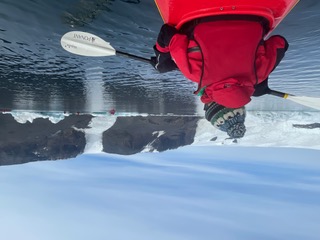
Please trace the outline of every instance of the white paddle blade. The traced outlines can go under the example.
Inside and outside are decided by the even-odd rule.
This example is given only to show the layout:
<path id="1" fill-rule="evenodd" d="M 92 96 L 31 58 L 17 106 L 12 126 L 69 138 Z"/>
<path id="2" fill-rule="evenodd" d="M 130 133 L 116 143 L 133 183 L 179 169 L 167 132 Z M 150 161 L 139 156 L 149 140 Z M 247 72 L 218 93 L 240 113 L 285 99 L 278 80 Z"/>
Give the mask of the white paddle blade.
<path id="1" fill-rule="evenodd" d="M 289 95 L 288 97 L 287 95 L 287 99 L 303 105 L 308 107 L 320 110 L 320 98 L 311 97 L 297 96 L 293 96 Z"/>
<path id="2" fill-rule="evenodd" d="M 61 39 L 61 45 L 65 50 L 74 54 L 85 56 L 94 56 L 98 57 L 105 56 L 109 56 L 116 55 L 116 51 L 110 44 L 99 37 L 89 33 L 78 31 L 72 31 L 63 35 Z"/>

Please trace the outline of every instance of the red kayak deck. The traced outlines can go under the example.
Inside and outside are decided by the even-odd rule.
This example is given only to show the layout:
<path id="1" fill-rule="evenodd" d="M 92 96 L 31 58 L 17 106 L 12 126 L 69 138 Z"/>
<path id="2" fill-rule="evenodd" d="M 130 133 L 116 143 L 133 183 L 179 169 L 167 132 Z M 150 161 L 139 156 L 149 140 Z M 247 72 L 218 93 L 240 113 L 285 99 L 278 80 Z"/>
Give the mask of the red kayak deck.
<path id="1" fill-rule="evenodd" d="M 177 27 L 178 29 L 185 23 L 196 18 L 218 15 L 228 15 L 232 14 L 245 15 L 253 15 L 265 17 L 270 22 L 270 32 L 274 30 L 299 1 L 300 0 L 155 0 L 156 4 L 164 22 Z"/>

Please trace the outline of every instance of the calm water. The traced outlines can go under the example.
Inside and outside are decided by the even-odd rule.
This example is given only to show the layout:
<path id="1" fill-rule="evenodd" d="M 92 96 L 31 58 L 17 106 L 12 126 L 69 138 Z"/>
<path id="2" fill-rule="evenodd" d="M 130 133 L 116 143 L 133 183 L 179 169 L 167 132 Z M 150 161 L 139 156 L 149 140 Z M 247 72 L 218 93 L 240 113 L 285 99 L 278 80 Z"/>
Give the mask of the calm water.
<path id="1" fill-rule="evenodd" d="M 0 0 L 0 109 L 62 111 L 78 111 L 82 112 L 103 111 L 113 108 L 121 112 L 195 114 L 198 100 L 192 93 L 196 86 L 185 78 L 178 72 L 161 75 L 157 73 L 147 64 L 119 57 L 90 58 L 73 55 L 60 48 L 60 39 L 63 34 L 72 30 L 91 32 L 110 42 L 116 49 L 148 58 L 153 54 L 152 48 L 162 23 L 153 0 L 71 0 L 67 1 L 31 0 Z M 302 0 L 274 33 L 284 35 L 291 45 L 285 59 L 270 78 L 271 88 L 299 95 L 320 96 L 320 25 L 320 2 L 316 0 Z M 251 109 L 280 110 L 302 110 L 302 107 L 274 97 L 265 97 L 254 100 L 249 106 Z"/>

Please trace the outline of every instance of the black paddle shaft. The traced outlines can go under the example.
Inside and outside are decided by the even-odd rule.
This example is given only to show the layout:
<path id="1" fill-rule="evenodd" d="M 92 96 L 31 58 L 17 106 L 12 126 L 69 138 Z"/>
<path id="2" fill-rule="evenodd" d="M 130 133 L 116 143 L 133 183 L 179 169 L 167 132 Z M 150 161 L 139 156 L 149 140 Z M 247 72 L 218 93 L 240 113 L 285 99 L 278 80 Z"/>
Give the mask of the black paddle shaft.
<path id="1" fill-rule="evenodd" d="M 283 98 L 287 98 L 289 94 L 290 95 L 293 96 L 293 95 L 278 91 L 274 90 L 269 89 L 271 90 L 268 92 L 268 94 L 279 97 Z"/>
<path id="2" fill-rule="evenodd" d="M 125 57 L 136 60 L 147 63 L 149 63 L 152 61 L 149 59 L 145 58 L 131 54 L 123 52 L 117 50 L 116 52 L 116 56 L 117 55 Z"/>

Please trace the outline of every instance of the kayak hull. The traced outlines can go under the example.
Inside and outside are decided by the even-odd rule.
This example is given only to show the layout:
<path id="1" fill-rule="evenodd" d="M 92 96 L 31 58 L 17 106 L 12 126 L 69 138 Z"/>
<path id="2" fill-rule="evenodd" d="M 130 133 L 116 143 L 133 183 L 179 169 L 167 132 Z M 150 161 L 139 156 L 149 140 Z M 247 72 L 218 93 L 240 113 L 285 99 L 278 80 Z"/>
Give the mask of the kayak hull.
<path id="1" fill-rule="evenodd" d="M 231 15 L 250 15 L 261 16 L 265 18 L 269 21 L 270 32 L 273 31 L 294 7 L 300 0 L 154 0 L 157 6 L 160 14 L 164 22 L 174 26 L 178 29 L 185 23 L 194 19 L 208 16 Z"/>

